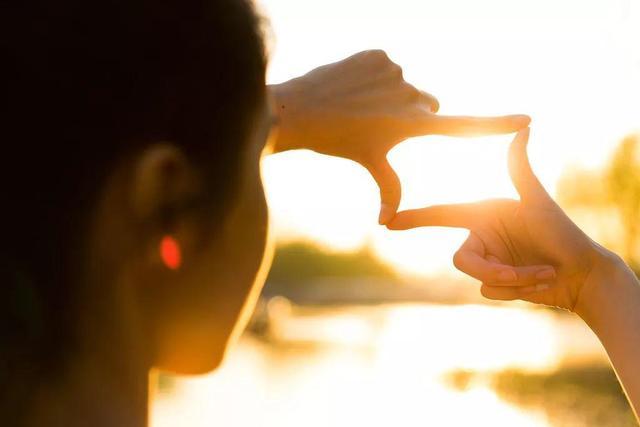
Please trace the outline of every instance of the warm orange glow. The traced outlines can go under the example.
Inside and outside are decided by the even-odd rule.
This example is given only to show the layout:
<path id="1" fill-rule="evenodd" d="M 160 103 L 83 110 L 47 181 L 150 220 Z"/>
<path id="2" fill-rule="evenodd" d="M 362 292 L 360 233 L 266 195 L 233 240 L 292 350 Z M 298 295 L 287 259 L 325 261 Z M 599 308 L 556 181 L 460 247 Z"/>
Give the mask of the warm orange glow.
<path id="1" fill-rule="evenodd" d="M 626 0 L 563 1 L 547 0 L 512 2 L 502 0 L 400 1 L 386 2 L 328 0 L 322 1 L 260 0 L 275 34 L 268 81 L 281 82 L 325 63 L 340 59 L 363 49 L 382 48 L 403 67 L 406 80 L 439 97 L 442 114 L 478 114 L 528 113 L 533 117 L 530 150 L 531 161 L 543 183 L 553 193 L 560 174 L 569 166 L 601 167 L 619 139 L 640 126 L 640 3 Z M 277 239 L 307 238 L 336 249 L 353 249 L 368 243 L 377 254 L 403 271 L 429 275 L 451 272 L 451 254 L 465 236 L 463 231 L 436 229 L 390 232 L 377 225 L 378 189 L 363 168 L 347 161 L 301 152 L 273 156 L 265 160 L 265 177 Z M 391 151 L 390 158 L 403 183 L 403 209 L 430 204 L 514 196 L 506 170 L 506 149 L 511 136 L 466 140 L 438 137 L 418 138 Z"/>
<path id="2" fill-rule="evenodd" d="M 553 424 L 533 408 L 521 408 L 501 399 L 483 377 L 476 378 L 465 390 L 453 390 L 446 381 L 447 373 L 460 369 L 487 373 L 513 368 L 545 372 L 565 358 L 586 357 L 603 361 L 604 355 L 597 340 L 578 319 L 543 311 L 475 306 L 395 306 L 328 308 L 295 308 L 279 298 L 273 301 L 272 334 L 268 342 L 249 335 L 245 336 L 221 370 L 208 376 L 180 379 L 178 385 L 166 395 L 160 394 L 153 408 L 154 427 L 223 425 L 240 427 L 258 425 L 288 427 L 307 426 L 462 426 L 473 425 L 549 427 Z"/>
<path id="3" fill-rule="evenodd" d="M 458 426 L 475 425 L 548 427 L 557 423 L 541 408 L 507 400 L 492 383 L 492 375 L 510 369 L 550 376 L 570 363 L 607 364 L 601 344 L 580 319 L 546 310 L 527 310 L 513 302 L 506 306 L 409 304 L 335 307 L 300 305 L 278 296 L 265 303 L 256 328 L 242 338 L 225 366 L 209 376 L 182 380 L 154 403 L 155 427 L 179 425 L 272 426 Z M 257 0 L 272 26 L 269 83 L 281 82 L 365 49 L 384 49 L 403 69 L 407 81 L 439 98 L 442 114 L 496 115 L 522 112 L 533 117 L 529 156 L 537 175 L 552 195 L 559 177 L 570 166 L 601 168 L 621 138 L 640 127 L 640 2 L 629 0 L 481 0 L 400 0 L 392 1 L 350 0 Z M 438 277 L 423 281 L 435 296 L 453 287 L 451 258 L 467 231 L 436 228 L 394 232 L 378 225 L 379 191 L 366 169 L 352 162 L 302 150 L 265 157 L 262 167 L 275 238 L 280 241 L 306 239 L 332 249 L 351 250 L 367 245 L 380 257 L 404 273 Z M 416 138 L 393 149 L 388 156 L 403 185 L 401 209 L 501 197 L 516 198 L 507 170 L 507 150 L 511 135 L 480 138 L 458 139 L 435 136 Z M 460 371 L 478 374 L 459 390 L 447 383 L 447 375 Z M 478 294 L 478 286 L 468 282 L 468 292 Z M 533 386 L 553 407 L 553 399 Z M 583 401 L 571 387 L 570 398 Z M 584 397 L 598 394 L 587 387 Z"/>

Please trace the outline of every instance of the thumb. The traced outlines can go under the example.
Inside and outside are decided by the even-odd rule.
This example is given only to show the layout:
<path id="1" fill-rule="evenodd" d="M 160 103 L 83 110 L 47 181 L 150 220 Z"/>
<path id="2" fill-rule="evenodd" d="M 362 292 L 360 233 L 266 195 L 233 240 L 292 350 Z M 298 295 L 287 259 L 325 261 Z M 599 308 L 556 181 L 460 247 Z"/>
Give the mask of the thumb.
<path id="1" fill-rule="evenodd" d="M 384 155 L 380 160 L 368 164 L 366 168 L 375 180 L 380 190 L 381 205 L 379 217 L 379 224 L 383 225 L 388 223 L 396 214 L 401 198 L 401 185 L 398 176 L 389 163 Z"/>
<path id="2" fill-rule="evenodd" d="M 509 149 L 509 159 L 508 164 L 510 176 L 515 187 L 519 194 L 522 201 L 528 200 L 538 202 L 549 201 L 550 197 L 534 173 L 530 164 L 527 153 L 527 147 L 530 129 L 526 128 L 517 133 Z"/>

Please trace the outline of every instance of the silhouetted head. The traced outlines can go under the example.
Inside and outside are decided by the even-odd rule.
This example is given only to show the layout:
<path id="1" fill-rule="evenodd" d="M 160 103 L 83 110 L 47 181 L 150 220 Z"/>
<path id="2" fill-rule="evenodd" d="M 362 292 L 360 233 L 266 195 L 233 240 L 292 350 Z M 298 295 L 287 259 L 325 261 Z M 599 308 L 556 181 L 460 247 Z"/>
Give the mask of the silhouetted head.
<path id="1" fill-rule="evenodd" d="M 270 126 L 265 93 L 265 58 L 259 21 L 247 0 L 118 0 L 95 2 L 77 0 L 41 1 L 8 0 L 0 5 L 1 96 L 0 135 L 2 139 L 0 257 L 3 275 L 0 290 L 0 369 L 3 373 L 39 379 L 58 373 L 79 354 L 121 352 L 139 362 L 180 372 L 203 372 L 216 367 L 251 293 L 262 263 L 267 229 L 267 216 L 259 170 L 259 159 Z M 167 266 L 161 258 L 160 243 L 167 235 L 180 246 L 180 265 Z"/>

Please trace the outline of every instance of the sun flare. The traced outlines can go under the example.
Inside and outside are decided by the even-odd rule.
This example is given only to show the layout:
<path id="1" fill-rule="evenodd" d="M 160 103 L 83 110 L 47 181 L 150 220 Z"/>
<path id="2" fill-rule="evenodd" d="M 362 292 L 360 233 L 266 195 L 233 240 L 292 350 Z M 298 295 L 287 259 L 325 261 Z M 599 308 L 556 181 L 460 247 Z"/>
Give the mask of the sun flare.
<path id="1" fill-rule="evenodd" d="M 637 129 L 640 106 L 640 55 L 633 42 L 640 40 L 640 6 L 629 1 L 558 2 L 550 0 L 520 4 L 496 0 L 480 3 L 464 0 L 437 2 L 402 0 L 395 2 L 344 1 L 332 0 L 310 4 L 285 0 L 263 0 L 262 7 L 270 18 L 274 35 L 269 81 L 277 83 L 305 72 L 320 64 L 337 60 L 363 49 L 382 48 L 403 67 L 406 80 L 440 98 L 441 114 L 487 115 L 525 113 L 533 116 L 530 155 L 534 169 L 551 194 L 562 171 L 569 165 L 600 167 L 622 135 Z M 283 240 L 305 238 L 335 249 L 352 249 L 369 244 L 382 258 L 404 272 L 423 274 L 451 272 L 450 257 L 457 244 L 464 238 L 465 231 L 436 229 L 390 232 L 377 225 L 378 195 L 374 182 L 362 168 L 348 161 L 328 158 L 307 152 L 284 153 L 265 160 L 264 174 L 277 237 Z M 417 138 L 395 147 L 389 157 L 403 184 L 402 209 L 432 204 L 516 196 L 507 175 L 506 152 L 511 135 L 487 138 L 459 139 L 436 137 Z M 358 31 L 353 31 L 353 17 L 357 15 Z M 593 87 L 608 88 L 594 93 Z"/>

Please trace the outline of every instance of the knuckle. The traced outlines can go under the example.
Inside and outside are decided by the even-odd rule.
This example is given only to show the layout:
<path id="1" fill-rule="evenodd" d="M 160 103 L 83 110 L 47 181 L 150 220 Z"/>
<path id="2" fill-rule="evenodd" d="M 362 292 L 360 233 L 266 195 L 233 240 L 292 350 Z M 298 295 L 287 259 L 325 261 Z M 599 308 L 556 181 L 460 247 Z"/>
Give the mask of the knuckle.
<path id="1" fill-rule="evenodd" d="M 408 101 L 412 101 L 416 102 L 420 100 L 422 95 L 420 91 L 412 85 L 408 83 L 404 82 L 401 86 L 400 88 L 400 92 Z"/>
<path id="2" fill-rule="evenodd" d="M 388 55 L 384 50 L 380 49 L 372 49 L 374 50 L 367 51 L 369 56 L 373 59 L 375 59 L 381 61 L 388 61 L 390 62 Z"/>
<path id="3" fill-rule="evenodd" d="M 348 58 L 355 59 L 363 60 L 369 58 L 371 55 L 371 51 L 369 50 L 362 50 L 364 51 L 360 51 Z"/>
<path id="4" fill-rule="evenodd" d="M 389 72 L 394 79 L 397 80 L 403 80 L 403 71 L 401 67 L 397 64 L 393 62 L 389 61 Z"/>
<path id="5" fill-rule="evenodd" d="M 453 259 L 453 264 L 455 268 L 461 271 L 463 271 L 464 263 L 464 255 L 462 251 L 458 251 L 454 254 Z"/>
<path id="6" fill-rule="evenodd" d="M 432 112 L 436 113 L 439 109 L 439 101 L 432 95 L 423 91 L 419 91 L 420 95 L 420 99 L 430 108 Z"/>
<path id="7" fill-rule="evenodd" d="M 378 66 L 384 66 L 385 64 L 392 63 L 385 51 L 380 49 L 375 49 L 373 50 L 369 50 L 363 51 L 356 55 L 362 58 L 363 64 L 375 65 Z"/>
<path id="8" fill-rule="evenodd" d="M 492 290 L 488 285 L 484 284 L 482 284 L 482 285 L 480 288 L 480 292 L 483 297 L 489 299 L 496 299 L 494 295 L 492 294 Z"/>

